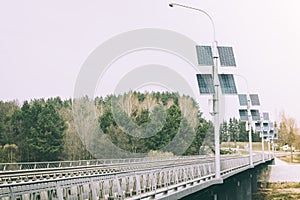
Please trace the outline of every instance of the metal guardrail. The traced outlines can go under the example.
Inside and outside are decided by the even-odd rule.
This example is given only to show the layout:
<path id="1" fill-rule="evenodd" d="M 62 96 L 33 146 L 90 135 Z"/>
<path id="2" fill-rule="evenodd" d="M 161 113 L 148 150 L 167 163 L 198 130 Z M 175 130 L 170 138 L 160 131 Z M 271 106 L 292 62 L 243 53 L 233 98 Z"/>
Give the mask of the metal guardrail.
<path id="1" fill-rule="evenodd" d="M 126 164 L 124 163 L 130 164 L 134 163 L 151 162 L 155 161 L 172 160 L 176 159 L 177 160 L 191 158 L 199 158 L 199 156 L 173 156 L 171 157 L 152 157 L 138 158 L 116 159 L 105 159 L 89 160 L 67 161 L 61 161 L 39 162 L 30 162 L 8 163 L 0 163 L 0 172 L 7 171 L 25 170 L 46 169 L 55 168 L 74 167 L 95 166 L 103 165 L 122 164 Z M 208 156 L 201 156 L 201 158 L 205 158 Z"/>
<path id="2" fill-rule="evenodd" d="M 23 199 L 76 199 L 80 198 L 87 199 L 159 199 L 182 191 L 190 187 L 194 187 L 203 185 L 207 186 L 222 182 L 222 180 L 216 180 L 215 177 L 214 157 L 208 157 L 205 158 L 197 156 L 191 157 L 183 157 L 170 159 L 166 158 L 160 162 L 152 160 L 152 164 L 148 161 L 134 162 L 133 166 L 129 165 L 124 162 L 110 165 L 116 169 L 120 166 L 119 170 L 100 173 L 96 170 L 91 170 L 91 168 L 78 168 L 78 173 L 67 173 L 52 177 L 48 177 L 42 174 L 29 181 L 19 181 L 5 182 L 0 185 L 0 198 Z M 250 168 L 249 163 L 249 156 L 224 156 L 221 162 L 222 177 L 228 176 Z M 262 159 L 261 153 L 253 156 L 254 165 L 261 163 Z"/>
<path id="3" fill-rule="evenodd" d="M 140 169 L 149 169 L 156 168 L 162 166 L 171 165 L 180 163 L 183 164 L 190 164 L 191 162 L 195 162 L 200 159 L 212 160 L 214 157 L 200 156 L 190 156 L 186 157 L 182 156 L 183 157 L 172 157 L 160 158 L 152 159 L 154 158 L 146 159 L 139 159 L 140 161 L 139 163 L 137 159 L 132 160 L 130 163 L 126 160 L 122 159 L 126 162 L 116 162 L 116 165 L 113 160 L 113 162 L 105 162 L 108 163 L 113 163 L 113 164 L 86 165 L 80 166 L 69 167 L 45 168 L 40 168 L 21 170 L 12 170 L 0 171 L 0 185 L 8 183 L 21 182 L 36 181 L 37 179 L 41 180 L 45 179 L 67 177 L 80 176 L 84 176 L 87 174 L 99 174 L 97 175 L 119 172 L 123 172 L 134 171 Z"/>

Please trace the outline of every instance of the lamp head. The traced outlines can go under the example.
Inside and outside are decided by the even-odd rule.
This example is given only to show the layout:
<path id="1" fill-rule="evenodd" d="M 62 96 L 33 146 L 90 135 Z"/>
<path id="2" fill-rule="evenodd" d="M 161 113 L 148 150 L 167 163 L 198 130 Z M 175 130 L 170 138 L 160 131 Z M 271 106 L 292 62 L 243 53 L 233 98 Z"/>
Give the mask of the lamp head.
<path id="1" fill-rule="evenodd" d="M 169 5 L 170 7 L 174 7 L 174 6 L 171 2 Z"/>

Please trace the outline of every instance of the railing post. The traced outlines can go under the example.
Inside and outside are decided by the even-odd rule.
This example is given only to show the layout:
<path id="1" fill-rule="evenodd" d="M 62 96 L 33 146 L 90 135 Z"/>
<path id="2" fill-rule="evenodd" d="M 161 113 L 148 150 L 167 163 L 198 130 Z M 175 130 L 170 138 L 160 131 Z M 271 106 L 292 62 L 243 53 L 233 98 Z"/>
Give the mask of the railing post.
<path id="1" fill-rule="evenodd" d="M 125 197 L 130 197 L 131 196 L 130 189 L 130 178 L 128 177 L 126 177 L 126 188 Z"/>
<path id="2" fill-rule="evenodd" d="M 121 199 L 122 198 L 122 194 L 121 185 L 122 179 L 120 179 L 117 177 L 116 176 L 115 181 L 117 185 L 117 199 Z"/>
<path id="3" fill-rule="evenodd" d="M 135 176 L 133 176 L 133 187 L 132 194 L 133 196 L 137 194 L 137 177 Z"/>
<path id="4" fill-rule="evenodd" d="M 109 195 L 108 200 L 114 200 L 113 189 L 113 180 L 109 180 Z"/>
<path id="5" fill-rule="evenodd" d="M 63 197 L 63 190 L 59 184 L 58 183 L 56 189 L 58 200 L 64 200 Z"/>
<path id="6" fill-rule="evenodd" d="M 144 181 L 144 176 L 142 173 L 140 176 L 140 183 L 141 193 L 144 193 L 145 188 Z"/>
<path id="7" fill-rule="evenodd" d="M 174 173 L 175 173 L 174 176 L 175 176 L 174 179 L 175 184 L 179 183 L 178 182 L 178 178 L 179 180 L 178 176 L 179 170 L 177 168 Z"/>
<path id="8" fill-rule="evenodd" d="M 151 188 L 150 183 L 151 185 L 150 180 L 150 174 L 148 173 L 146 177 L 146 187 L 145 191 L 148 192 L 150 191 L 150 186 Z"/>
<path id="9" fill-rule="evenodd" d="M 160 188 L 161 186 L 161 172 L 156 172 L 156 179 L 157 177 L 156 182 L 156 188 Z"/>
<path id="10" fill-rule="evenodd" d="M 151 178 L 150 176 L 151 180 L 151 190 L 156 190 L 156 184 L 157 186 L 156 179 L 156 173 L 154 172 L 155 173 L 151 173 Z"/>

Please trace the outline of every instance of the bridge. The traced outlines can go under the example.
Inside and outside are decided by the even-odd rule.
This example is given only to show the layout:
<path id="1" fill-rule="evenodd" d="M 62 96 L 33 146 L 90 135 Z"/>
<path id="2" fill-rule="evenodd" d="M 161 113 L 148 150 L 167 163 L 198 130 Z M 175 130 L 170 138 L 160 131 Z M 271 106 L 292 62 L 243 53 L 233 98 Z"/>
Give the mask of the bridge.
<path id="1" fill-rule="evenodd" d="M 250 160 L 249 155 L 225 155 L 221 156 L 221 178 L 215 178 L 215 158 L 211 156 L 196 156 L 164 157 L 120 159 L 106 159 L 96 160 L 74 161 L 31 163 L 14 163 L 0 164 L 0 200 L 12 199 L 29 200 L 43 199 L 48 200 L 81 199 L 106 199 L 110 200 L 117 199 L 179 199 L 200 191 L 215 185 L 220 185 L 227 179 L 231 177 L 257 167 L 274 159 L 270 153 L 263 156 L 260 152 L 253 155 L 253 165 L 250 165 Z"/>

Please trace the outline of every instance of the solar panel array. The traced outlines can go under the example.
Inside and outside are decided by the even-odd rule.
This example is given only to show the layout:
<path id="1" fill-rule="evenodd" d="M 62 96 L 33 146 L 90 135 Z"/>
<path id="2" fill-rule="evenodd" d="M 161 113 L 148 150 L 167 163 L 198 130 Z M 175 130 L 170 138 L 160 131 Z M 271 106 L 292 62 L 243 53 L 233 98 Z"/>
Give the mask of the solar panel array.
<path id="1" fill-rule="evenodd" d="M 256 122 L 255 125 L 255 129 L 257 132 L 261 131 L 261 129 L 260 122 Z"/>
<path id="2" fill-rule="evenodd" d="M 261 120 L 260 119 L 260 115 L 259 110 L 251 110 L 251 112 L 252 120 L 257 121 Z"/>
<path id="3" fill-rule="evenodd" d="M 219 79 L 221 87 L 221 90 L 223 94 L 237 94 L 237 91 L 234 79 L 233 74 L 219 74 Z"/>
<path id="4" fill-rule="evenodd" d="M 274 123 L 272 122 L 265 122 L 264 125 L 264 135 L 265 137 L 269 137 L 273 139 L 278 139 L 278 134 L 277 134 L 278 132 L 276 128 L 274 127 Z"/>
<path id="5" fill-rule="evenodd" d="M 243 121 L 248 121 L 248 114 L 247 110 L 243 109 L 241 109 L 239 110 L 240 120 Z"/>
<path id="6" fill-rule="evenodd" d="M 269 113 L 264 112 L 263 115 L 263 120 L 269 121 Z"/>
<path id="7" fill-rule="evenodd" d="M 274 123 L 272 122 L 264 122 L 263 125 L 263 136 L 265 137 L 269 137 L 274 139 L 278 139 L 277 130 L 274 126 Z M 256 122 L 255 125 L 255 131 L 260 132 L 261 132 L 261 122 Z"/>
<path id="8" fill-rule="evenodd" d="M 197 74 L 196 77 L 197 75 L 198 87 L 199 85 L 200 94 L 214 94 L 215 92 L 212 76 L 211 74 Z"/>
<path id="9" fill-rule="evenodd" d="M 263 123 L 263 127 L 264 131 L 269 131 L 270 129 L 269 124 L 270 123 L 267 122 Z"/>
<path id="10" fill-rule="evenodd" d="M 268 131 L 263 131 L 264 138 L 265 137 L 269 136 L 268 135 Z"/>
<path id="11" fill-rule="evenodd" d="M 263 131 L 267 133 L 268 133 L 268 132 L 270 129 L 269 123 L 268 122 L 264 122 L 266 123 L 263 123 Z M 255 125 L 255 129 L 257 132 L 261 131 L 261 122 L 256 122 Z"/>
<path id="12" fill-rule="evenodd" d="M 239 101 L 240 106 L 247 106 L 248 104 L 247 95 L 245 94 L 240 94 L 238 95 Z"/>
<path id="13" fill-rule="evenodd" d="M 213 59 L 212 50 L 211 46 L 196 46 L 197 56 L 198 60 L 198 64 L 202 66 L 213 66 Z"/>
<path id="14" fill-rule="evenodd" d="M 212 76 L 212 74 L 196 74 L 197 78 L 200 94 L 215 94 L 215 90 L 214 83 Z M 213 66 L 214 64 L 212 48 L 211 46 L 196 46 L 196 48 L 198 63 L 201 66 Z M 219 74 L 218 76 L 221 88 L 222 94 L 237 94 L 237 91 L 233 74 Z M 222 67 L 236 67 L 235 59 L 232 47 L 220 47 L 219 45 L 218 50 L 220 63 Z M 251 111 L 252 120 L 255 121 L 255 131 L 261 131 L 260 115 L 259 110 L 252 110 L 251 108 L 250 113 Z M 268 137 L 268 133 L 273 135 L 277 134 L 275 132 L 274 124 L 270 122 L 263 122 L 263 135 Z M 246 94 L 239 94 L 238 97 L 240 106 L 248 106 L 248 99 Z M 240 121 L 248 121 L 249 118 L 247 109 L 239 109 Z M 257 94 L 250 94 L 250 100 L 252 106 L 260 106 L 260 102 Z M 269 113 L 263 113 L 263 121 L 269 121 Z"/>
<path id="15" fill-rule="evenodd" d="M 211 74 L 196 74 L 197 78 L 198 84 L 200 91 L 201 94 L 214 94 L 215 92 L 212 76 Z M 231 74 L 219 74 L 219 79 L 221 87 L 222 93 L 225 94 L 237 94 L 237 91 L 233 75 Z"/>
<path id="16" fill-rule="evenodd" d="M 222 67 L 236 67 L 235 56 L 234 58 L 233 48 L 231 47 L 225 47 L 219 46 L 217 47 L 219 55 L 220 63 Z M 201 66 L 213 66 L 213 57 L 212 50 L 211 46 L 198 46 L 197 44 L 196 49 L 198 61 L 198 64 Z"/>
<path id="17" fill-rule="evenodd" d="M 233 51 L 232 47 L 218 47 L 217 46 L 218 50 L 220 61 L 221 66 L 228 67 L 235 67 L 236 65 L 236 64 Z"/>
<path id="18" fill-rule="evenodd" d="M 259 99 L 258 94 L 250 94 L 251 105 L 252 104 L 254 106 L 260 106 L 260 103 Z"/>

